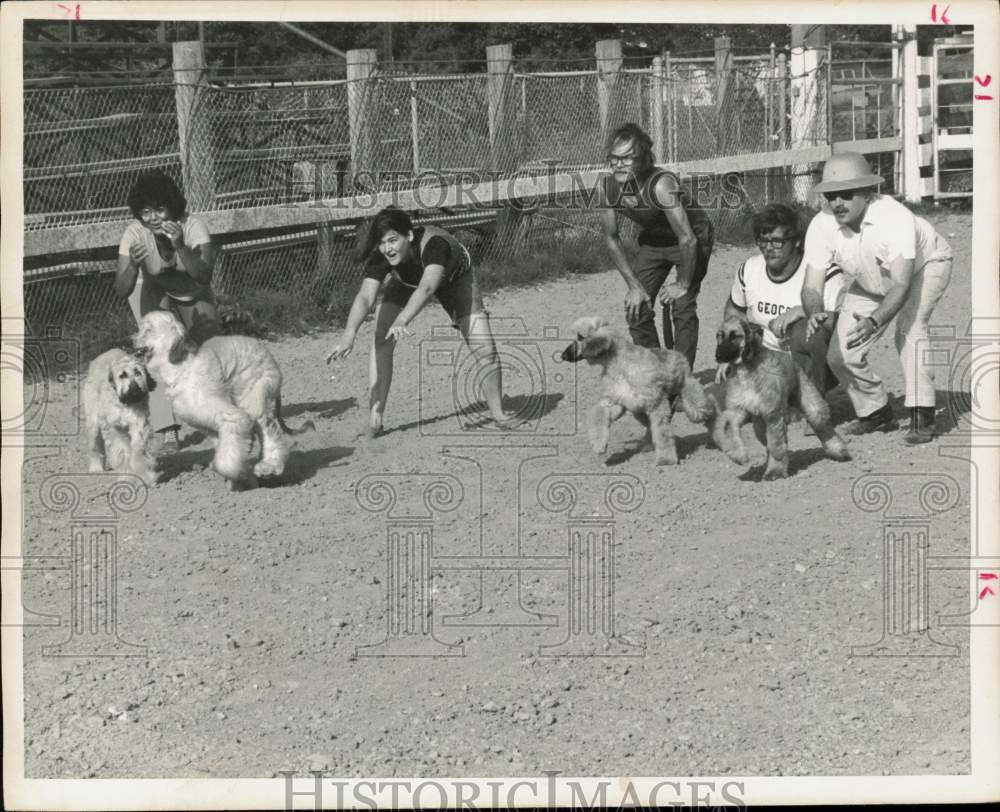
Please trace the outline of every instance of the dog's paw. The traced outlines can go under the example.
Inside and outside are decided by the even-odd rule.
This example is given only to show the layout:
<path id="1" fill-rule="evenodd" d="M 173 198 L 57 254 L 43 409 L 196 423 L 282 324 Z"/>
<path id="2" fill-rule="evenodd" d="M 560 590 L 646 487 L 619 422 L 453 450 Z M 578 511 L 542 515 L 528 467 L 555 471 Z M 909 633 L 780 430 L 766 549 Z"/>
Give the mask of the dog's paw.
<path id="1" fill-rule="evenodd" d="M 830 441 L 824 445 L 824 449 L 828 457 L 837 461 L 849 461 L 851 457 L 847 444 L 838 438 Z"/>
<path id="2" fill-rule="evenodd" d="M 655 460 L 656 466 L 663 466 L 678 465 L 678 457 L 674 454 L 661 454 L 656 456 Z"/>
<path id="3" fill-rule="evenodd" d="M 103 464 L 99 461 L 91 461 L 88 468 L 88 473 L 103 473 L 105 469 Z"/>
<path id="4" fill-rule="evenodd" d="M 787 468 L 779 466 L 772 467 L 768 467 L 764 472 L 762 476 L 762 481 L 771 481 L 786 478 L 788 474 Z"/>
<path id="5" fill-rule="evenodd" d="M 726 452 L 731 461 L 738 465 L 743 466 L 749 464 L 749 455 L 747 451 L 742 449 L 737 450 L 731 450 Z"/>
<path id="6" fill-rule="evenodd" d="M 232 492 L 236 492 L 255 489 L 258 487 L 258 482 L 256 477 L 252 474 L 246 474 L 243 478 L 237 479 L 227 479 L 229 490 Z"/>
<path id="7" fill-rule="evenodd" d="M 261 461 L 255 464 L 253 471 L 255 476 L 260 478 L 273 477 L 278 477 L 282 475 L 285 467 L 271 462 Z"/>

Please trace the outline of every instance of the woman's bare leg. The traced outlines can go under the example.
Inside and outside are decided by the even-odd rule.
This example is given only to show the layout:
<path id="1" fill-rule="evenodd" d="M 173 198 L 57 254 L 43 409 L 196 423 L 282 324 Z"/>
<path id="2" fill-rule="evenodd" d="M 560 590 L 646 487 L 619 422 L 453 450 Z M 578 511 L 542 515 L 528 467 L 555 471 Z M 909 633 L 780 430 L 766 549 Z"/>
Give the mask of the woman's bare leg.
<path id="1" fill-rule="evenodd" d="M 495 342 L 490 328 L 488 315 L 484 312 L 477 312 L 458 319 L 458 327 L 477 362 L 477 366 L 486 373 L 482 376 L 482 395 L 494 420 L 503 421 L 510 419 L 503 409 L 502 400 L 502 370 Z"/>
<path id="2" fill-rule="evenodd" d="M 368 428 L 370 433 L 377 434 L 382 430 L 385 407 L 392 381 L 395 341 L 387 337 L 388 329 L 402 310 L 401 306 L 395 302 L 382 300 L 375 315 L 375 334 L 370 359 L 370 391 Z"/>

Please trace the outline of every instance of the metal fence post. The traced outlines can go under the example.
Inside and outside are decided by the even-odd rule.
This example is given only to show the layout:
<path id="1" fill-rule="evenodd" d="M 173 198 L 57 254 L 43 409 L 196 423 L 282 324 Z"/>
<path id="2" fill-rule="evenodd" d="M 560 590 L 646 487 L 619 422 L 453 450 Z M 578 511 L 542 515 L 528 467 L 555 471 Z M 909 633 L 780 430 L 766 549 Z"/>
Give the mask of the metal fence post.
<path id="1" fill-rule="evenodd" d="M 417 86 L 415 81 L 411 80 L 409 84 L 410 92 L 411 127 L 412 139 L 412 163 L 414 176 L 418 176 L 420 171 L 419 131 L 418 106 L 416 91 Z"/>
<path id="2" fill-rule="evenodd" d="M 206 99 L 208 91 L 203 45 L 199 40 L 173 43 L 173 69 L 180 157 L 182 176 L 182 187 L 191 211 L 204 211 L 214 209 L 215 200 L 214 156 L 212 145 L 212 123 Z"/>
<path id="3" fill-rule="evenodd" d="M 668 94 L 667 99 L 668 105 L 666 139 L 667 162 L 677 162 L 676 129 L 676 101 L 675 88 L 670 50 L 664 53 L 664 76 Z"/>
<path id="4" fill-rule="evenodd" d="M 723 154 L 737 154 L 741 151 L 738 136 L 734 139 L 728 128 L 729 125 L 739 128 L 739 111 L 731 106 L 727 106 L 730 80 L 733 76 L 733 60 L 730 37 L 717 35 L 714 39 L 714 63 L 716 86 L 716 120 L 717 142 Z"/>
<path id="5" fill-rule="evenodd" d="M 906 25 L 903 30 L 906 37 L 902 50 L 903 85 L 902 100 L 902 111 L 903 127 L 902 131 L 903 183 L 903 193 L 907 202 L 921 202 L 921 184 L 919 160 L 919 121 L 918 52 L 916 26 Z"/>

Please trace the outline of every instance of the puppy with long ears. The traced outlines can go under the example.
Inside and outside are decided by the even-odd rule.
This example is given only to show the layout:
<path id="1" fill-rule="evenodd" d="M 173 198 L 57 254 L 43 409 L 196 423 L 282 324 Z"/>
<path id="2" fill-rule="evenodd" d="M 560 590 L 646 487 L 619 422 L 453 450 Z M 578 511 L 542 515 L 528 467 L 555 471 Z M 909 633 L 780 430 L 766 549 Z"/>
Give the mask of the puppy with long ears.
<path id="1" fill-rule="evenodd" d="M 290 451 L 285 434 L 297 434 L 314 428 L 309 422 L 296 431 L 288 428 L 281 416 L 281 371 L 267 347 L 259 340 L 243 336 L 215 336 L 196 347 L 180 322 L 171 312 L 154 311 L 143 316 L 134 344 L 147 355 L 149 368 L 165 387 L 175 414 L 179 419 L 218 438 L 213 466 L 229 481 L 231 489 L 257 486 L 257 477 L 282 476 Z M 249 451 L 255 433 L 261 443 L 262 457 L 251 469 Z"/>
<path id="2" fill-rule="evenodd" d="M 578 319 L 573 326 L 578 338 L 563 351 L 562 359 L 573 362 L 583 360 L 602 369 L 603 397 L 591 412 L 590 437 L 594 452 L 602 455 L 606 452 L 611 424 L 627 411 L 646 426 L 655 451 L 655 460 L 657 465 L 672 465 L 678 462 L 675 439 L 671 429 L 671 418 L 675 407 L 678 403 L 691 421 L 712 424 L 718 411 L 714 397 L 706 393 L 694 377 L 685 357 L 677 351 L 639 347 L 610 329 L 604 319 L 590 317 Z"/>
<path id="3" fill-rule="evenodd" d="M 796 406 L 819 438 L 828 457 L 841 462 L 850 459 L 847 445 L 830 424 L 829 406 L 805 372 L 795 364 L 792 355 L 763 346 L 763 329 L 742 317 L 732 317 L 725 320 L 717 333 L 716 361 L 729 365 L 726 375 L 726 406 L 714 428 L 715 441 L 735 463 L 747 464 L 748 455 L 740 433 L 741 426 L 752 418 L 757 437 L 767 449 L 768 456 L 763 479 L 774 479 L 788 476 L 787 425 L 789 404 Z"/>
<path id="4" fill-rule="evenodd" d="M 148 394 L 155 388 L 155 383 L 140 360 L 120 349 L 111 349 L 95 358 L 90 364 L 82 393 L 90 472 L 113 471 L 126 471 L 138 475 L 150 486 L 156 482 L 155 459 L 148 449 L 150 435 Z"/>

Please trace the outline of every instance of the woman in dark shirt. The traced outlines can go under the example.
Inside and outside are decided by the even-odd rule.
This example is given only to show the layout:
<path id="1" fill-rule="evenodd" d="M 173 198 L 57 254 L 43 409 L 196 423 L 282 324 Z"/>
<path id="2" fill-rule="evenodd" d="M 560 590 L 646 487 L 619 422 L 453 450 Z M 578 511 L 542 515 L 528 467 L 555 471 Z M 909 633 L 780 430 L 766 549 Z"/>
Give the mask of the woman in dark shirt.
<path id="1" fill-rule="evenodd" d="M 375 216 L 360 250 L 361 257 L 366 263 L 364 280 L 351 308 L 344 334 L 327 358 L 327 363 L 347 357 L 353 349 L 358 329 L 373 305 L 384 280 L 389 276 L 375 319 L 375 333 L 372 353 L 368 434 L 373 437 L 382 433 L 384 410 L 392 379 L 394 347 L 398 340 L 411 334 L 409 326 L 430 299 L 436 297 L 462 335 L 476 359 L 484 397 L 494 422 L 499 428 L 512 428 L 520 422 L 505 414 L 502 407 L 502 378 L 498 354 L 467 249 L 446 230 L 431 225 L 414 228 L 408 213 L 390 206 Z"/>
<path id="2" fill-rule="evenodd" d="M 652 348 L 660 347 L 656 329 L 653 299 L 657 295 L 663 306 L 663 334 L 666 347 L 682 352 L 693 369 L 697 346 L 699 324 L 696 301 L 713 246 L 714 232 L 707 215 L 689 200 L 675 175 L 657 168 L 653 162 L 651 138 L 636 124 L 625 124 L 613 133 L 608 142 L 608 157 L 612 173 L 601 180 L 598 199 L 605 239 L 616 265 L 627 286 L 625 309 L 631 335 L 635 344 Z M 639 224 L 639 252 L 631 264 L 623 249 L 617 225 L 617 212 Z M 676 264 L 676 280 L 666 284 L 667 276 Z"/>

